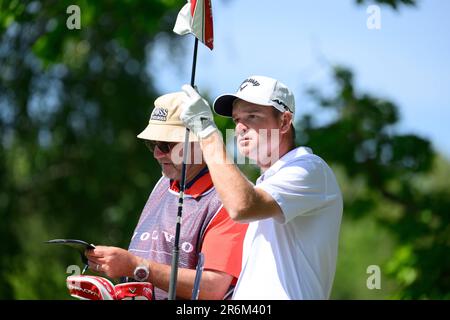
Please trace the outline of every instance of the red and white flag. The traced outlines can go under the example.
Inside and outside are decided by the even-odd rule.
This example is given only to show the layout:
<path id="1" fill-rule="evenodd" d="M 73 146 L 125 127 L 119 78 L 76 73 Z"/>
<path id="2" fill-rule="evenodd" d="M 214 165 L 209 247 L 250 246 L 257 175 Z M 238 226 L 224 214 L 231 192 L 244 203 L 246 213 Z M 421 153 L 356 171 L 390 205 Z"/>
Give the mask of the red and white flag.
<path id="1" fill-rule="evenodd" d="M 188 0 L 187 4 L 182 8 L 178 15 L 173 31 L 180 35 L 191 33 L 203 43 L 212 50 L 213 48 L 213 22 L 212 15 L 211 0 Z"/>

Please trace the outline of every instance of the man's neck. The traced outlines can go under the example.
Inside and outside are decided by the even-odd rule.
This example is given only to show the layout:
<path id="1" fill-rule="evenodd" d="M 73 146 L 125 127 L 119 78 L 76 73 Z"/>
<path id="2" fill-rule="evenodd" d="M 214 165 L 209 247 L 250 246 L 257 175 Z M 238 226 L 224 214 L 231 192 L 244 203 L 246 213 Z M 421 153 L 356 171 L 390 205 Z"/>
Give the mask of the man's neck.
<path id="1" fill-rule="evenodd" d="M 189 168 L 191 170 L 187 170 L 186 174 L 186 178 L 185 185 L 188 185 L 195 180 L 200 173 L 204 173 L 204 170 L 206 170 L 206 164 L 205 164 L 201 166 L 196 166 Z"/>
<path id="2" fill-rule="evenodd" d="M 271 160 L 264 163 L 258 163 L 261 173 L 263 173 L 267 170 L 275 163 L 286 154 L 292 150 L 295 149 L 295 145 L 291 144 L 283 143 L 284 144 L 280 144 L 280 146 L 278 154 L 272 152 L 269 158 Z"/>

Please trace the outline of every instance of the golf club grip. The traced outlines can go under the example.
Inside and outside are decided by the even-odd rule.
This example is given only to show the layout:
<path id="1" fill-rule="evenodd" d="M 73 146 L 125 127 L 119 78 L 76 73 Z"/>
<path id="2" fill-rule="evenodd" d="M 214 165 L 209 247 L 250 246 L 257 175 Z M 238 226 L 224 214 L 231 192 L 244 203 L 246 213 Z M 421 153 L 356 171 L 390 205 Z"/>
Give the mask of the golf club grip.
<path id="1" fill-rule="evenodd" d="M 204 263 L 204 256 L 202 252 L 199 253 L 198 261 L 196 269 L 196 274 L 195 278 L 194 283 L 192 294 L 192 300 L 196 300 L 198 299 L 200 283 L 202 275 Z"/>

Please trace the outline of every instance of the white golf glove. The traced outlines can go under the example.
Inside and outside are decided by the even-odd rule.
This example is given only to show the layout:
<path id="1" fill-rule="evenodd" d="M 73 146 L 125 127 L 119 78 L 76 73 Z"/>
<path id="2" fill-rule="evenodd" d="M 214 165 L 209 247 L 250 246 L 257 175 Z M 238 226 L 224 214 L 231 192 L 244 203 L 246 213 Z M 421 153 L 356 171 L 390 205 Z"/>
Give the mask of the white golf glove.
<path id="1" fill-rule="evenodd" d="M 213 119 L 213 114 L 209 105 L 207 101 L 201 97 L 198 93 L 192 86 L 188 85 L 183 85 L 182 90 L 186 93 L 187 97 L 182 106 L 182 110 L 180 117 L 184 124 L 188 128 L 201 139 L 205 138 L 217 130 L 216 126 Z"/>

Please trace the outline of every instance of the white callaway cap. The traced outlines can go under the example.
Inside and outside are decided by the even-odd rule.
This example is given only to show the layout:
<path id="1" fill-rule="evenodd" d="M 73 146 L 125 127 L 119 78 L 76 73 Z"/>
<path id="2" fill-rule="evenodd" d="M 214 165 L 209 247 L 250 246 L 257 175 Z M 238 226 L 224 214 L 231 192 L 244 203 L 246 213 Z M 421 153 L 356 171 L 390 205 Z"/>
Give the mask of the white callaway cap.
<path id="1" fill-rule="evenodd" d="M 233 102 L 238 98 L 253 103 L 261 105 L 272 106 L 282 112 L 288 111 L 294 114 L 295 112 L 295 104 L 294 95 L 287 86 L 275 79 L 263 76 L 251 76 L 244 80 L 241 84 L 236 94 L 225 94 L 220 96 L 214 101 L 213 108 L 216 113 L 223 116 L 230 117 L 232 116 L 232 110 Z"/>

